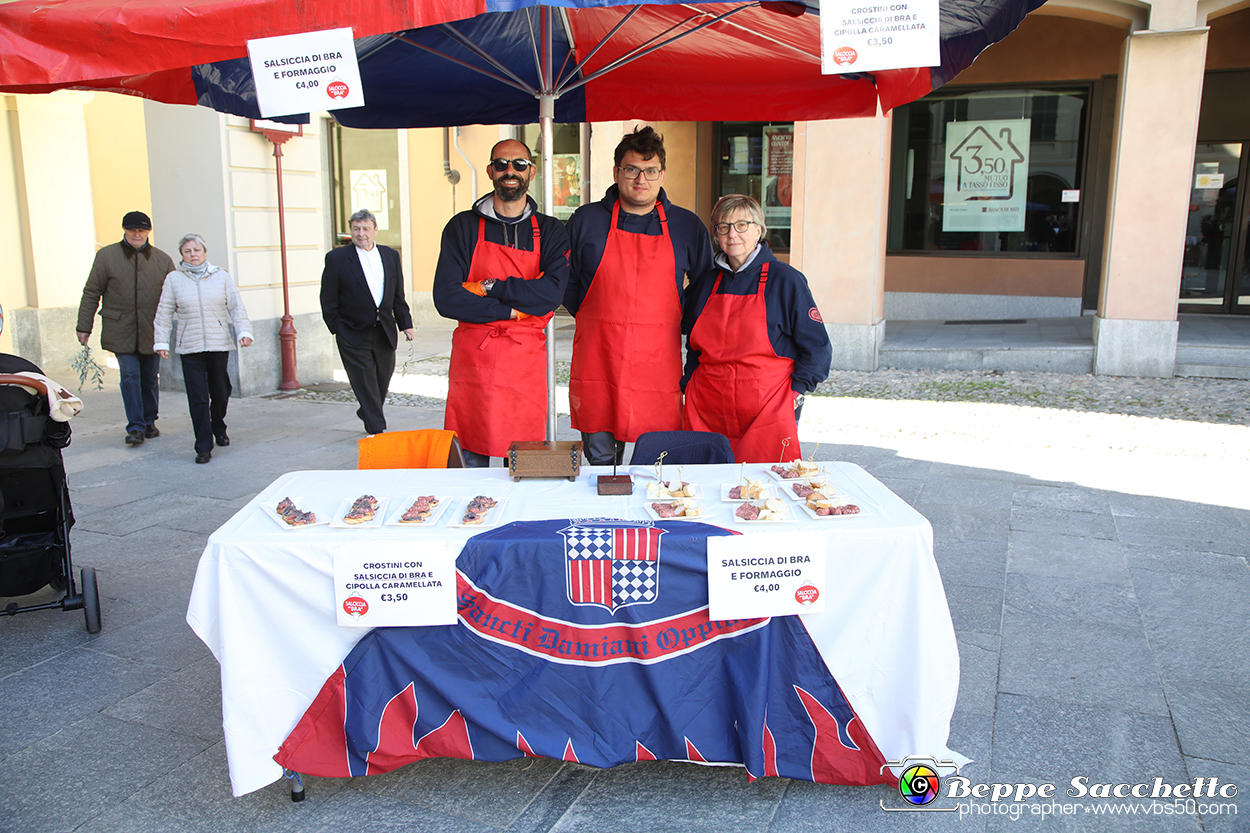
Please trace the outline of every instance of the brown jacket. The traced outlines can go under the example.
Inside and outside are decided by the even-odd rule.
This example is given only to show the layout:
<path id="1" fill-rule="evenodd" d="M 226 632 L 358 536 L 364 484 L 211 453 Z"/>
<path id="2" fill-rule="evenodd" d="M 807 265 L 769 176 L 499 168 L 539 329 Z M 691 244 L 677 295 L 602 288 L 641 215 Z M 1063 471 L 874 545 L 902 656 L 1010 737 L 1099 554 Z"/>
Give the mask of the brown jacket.
<path id="1" fill-rule="evenodd" d="M 150 354 L 154 352 L 154 320 L 166 276 L 176 268 L 170 256 L 148 243 L 138 251 L 123 241 L 99 249 L 82 294 L 76 330 L 85 333 L 92 333 L 94 316 L 99 305 L 102 320 L 101 345 L 105 350 L 120 354 L 139 353 Z"/>

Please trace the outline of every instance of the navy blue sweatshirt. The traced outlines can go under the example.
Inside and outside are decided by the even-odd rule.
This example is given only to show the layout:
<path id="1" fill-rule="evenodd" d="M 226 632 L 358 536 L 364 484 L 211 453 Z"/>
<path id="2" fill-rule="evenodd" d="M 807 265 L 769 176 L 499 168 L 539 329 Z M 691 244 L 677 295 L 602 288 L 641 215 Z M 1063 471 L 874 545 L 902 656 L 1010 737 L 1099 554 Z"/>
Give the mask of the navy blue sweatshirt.
<path id="1" fill-rule="evenodd" d="M 811 391 L 829 375 L 832 353 L 830 340 L 805 278 L 799 271 L 777 260 L 766 242 L 761 242 L 755 257 L 738 272 L 733 274 L 727 265 L 713 269 L 693 287 L 684 309 L 683 331 L 688 334 L 710 297 L 718 272 L 722 274 L 718 295 L 753 295 L 758 292 L 760 273 L 765 262 L 770 264 L 764 295 L 770 343 L 778 356 L 795 360 L 791 389 L 801 394 Z M 699 361 L 700 352 L 690 348 L 687 335 L 687 358 L 681 386 L 683 391 Z"/>
<path id="2" fill-rule="evenodd" d="M 603 255 L 611 222 L 611 214 L 619 192 L 618 185 L 612 184 L 601 201 L 577 208 L 567 225 L 572 248 L 570 254 L 570 276 L 563 300 L 564 306 L 575 316 L 586 296 Z M 694 212 L 672 205 L 661 187 L 658 198 L 664 207 L 675 258 L 675 280 L 679 301 L 683 301 L 687 274 L 692 281 L 712 268 L 712 251 L 707 229 Z M 619 213 L 618 228 L 627 232 L 661 236 L 661 225 L 654 209 L 646 215 L 631 214 L 622 209 Z"/>
<path id="3" fill-rule="evenodd" d="M 551 312 L 560 304 L 568 278 L 569 242 L 564 225 L 556 218 L 537 213 L 536 202 L 527 196 L 525 210 L 519 220 L 498 218 L 493 211 L 493 194 L 488 194 L 475 202 L 473 208 L 456 214 L 444 229 L 432 290 L 433 301 L 439 314 L 446 318 L 473 323 L 487 323 L 510 319 L 513 309 L 532 315 L 541 316 Z M 484 298 L 460 286 L 467 280 L 477 242 L 479 219 L 485 218 L 485 241 L 531 252 L 534 246 L 530 217 L 537 215 L 540 238 L 540 264 L 543 274 L 541 278 L 522 280 L 516 276 L 492 275 L 498 281 Z"/>

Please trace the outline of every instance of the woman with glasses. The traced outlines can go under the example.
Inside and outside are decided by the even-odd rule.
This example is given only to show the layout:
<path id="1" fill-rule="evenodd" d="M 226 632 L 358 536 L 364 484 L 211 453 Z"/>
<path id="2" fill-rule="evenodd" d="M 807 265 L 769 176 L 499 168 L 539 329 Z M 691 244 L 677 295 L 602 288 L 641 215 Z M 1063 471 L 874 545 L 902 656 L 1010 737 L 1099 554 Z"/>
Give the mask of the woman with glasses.
<path id="1" fill-rule="evenodd" d="M 178 321 L 175 350 L 180 357 L 195 438 L 196 464 L 210 462 L 214 441 L 220 446 L 230 445 L 224 420 L 231 390 L 227 367 L 229 352 L 236 347 L 228 326 L 233 323 L 238 345 L 244 347 L 252 345 L 252 331 L 245 307 L 229 274 L 208 262 L 206 244 L 199 234 L 188 234 L 179 242 L 180 264 L 166 277 L 154 322 L 154 350 L 163 359 L 169 359 L 172 323 Z"/>
<path id="2" fill-rule="evenodd" d="M 763 238 L 766 230 L 762 208 L 754 198 L 732 194 L 718 200 L 711 217 L 716 256 L 714 269 L 688 294 L 682 326 L 687 335 L 687 356 L 682 386 L 685 393 L 684 420 L 686 429 L 718 432 L 729 438 L 737 462 L 785 462 L 801 457 L 796 420 L 804 396 L 828 376 L 831 360 L 831 342 L 806 280 L 799 271 L 777 260 Z"/>

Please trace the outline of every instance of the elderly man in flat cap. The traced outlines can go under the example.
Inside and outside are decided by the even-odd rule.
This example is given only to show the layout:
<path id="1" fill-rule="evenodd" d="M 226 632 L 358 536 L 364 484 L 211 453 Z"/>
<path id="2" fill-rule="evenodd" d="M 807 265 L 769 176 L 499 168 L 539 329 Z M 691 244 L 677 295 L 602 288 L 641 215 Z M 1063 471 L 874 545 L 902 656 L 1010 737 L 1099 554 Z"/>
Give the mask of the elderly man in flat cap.
<path id="1" fill-rule="evenodd" d="M 103 247 L 98 251 L 82 294 L 76 329 L 79 342 L 87 345 L 98 306 L 102 320 L 101 347 L 116 354 L 121 374 L 120 386 L 127 419 L 125 444 L 136 446 L 161 434 L 155 424 L 158 414 L 158 375 L 160 358 L 154 351 L 154 319 L 166 276 L 176 268 L 172 259 L 149 242 L 152 224 L 147 214 L 132 210 L 123 217 L 124 237 L 120 242 Z"/>

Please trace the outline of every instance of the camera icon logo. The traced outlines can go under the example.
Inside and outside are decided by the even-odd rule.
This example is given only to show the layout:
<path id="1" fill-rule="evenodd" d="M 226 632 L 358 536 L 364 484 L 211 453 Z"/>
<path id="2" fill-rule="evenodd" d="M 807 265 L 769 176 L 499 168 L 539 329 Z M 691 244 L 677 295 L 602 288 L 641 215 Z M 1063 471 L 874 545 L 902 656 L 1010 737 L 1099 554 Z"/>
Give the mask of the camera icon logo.
<path id="1" fill-rule="evenodd" d="M 940 761 L 928 756 L 907 756 L 901 760 L 887 761 L 882 768 L 882 773 L 888 767 L 901 772 L 898 782 L 898 790 L 905 803 L 904 807 L 887 807 L 884 801 L 880 802 L 882 810 L 897 812 L 945 812 L 955 811 L 957 807 L 944 807 L 930 806 L 940 795 L 943 779 L 958 773 L 958 767 L 954 761 L 944 760 Z"/>
<path id="2" fill-rule="evenodd" d="M 940 777 L 934 769 L 924 764 L 914 764 L 905 770 L 900 778 L 898 786 L 901 795 L 909 803 L 922 806 L 931 803 L 939 794 L 941 783 Z"/>

